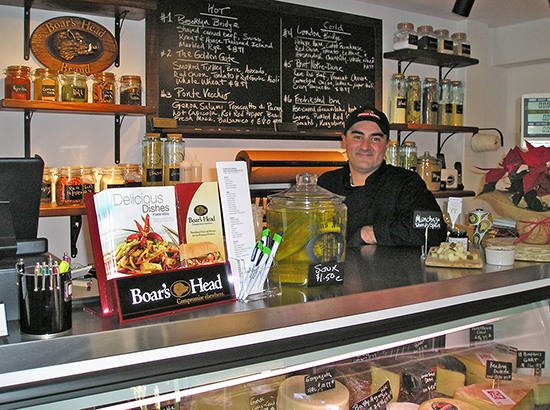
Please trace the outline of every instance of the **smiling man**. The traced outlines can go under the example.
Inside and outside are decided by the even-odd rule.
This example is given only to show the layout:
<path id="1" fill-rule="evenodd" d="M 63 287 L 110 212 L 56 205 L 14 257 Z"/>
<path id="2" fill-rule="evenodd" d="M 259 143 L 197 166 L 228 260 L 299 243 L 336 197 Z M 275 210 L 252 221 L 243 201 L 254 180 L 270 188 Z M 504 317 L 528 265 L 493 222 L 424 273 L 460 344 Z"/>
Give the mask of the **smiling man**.
<path id="1" fill-rule="evenodd" d="M 390 123 L 384 113 L 374 108 L 364 107 L 353 111 L 347 119 L 342 139 L 348 158 L 348 164 L 342 168 L 325 173 L 319 177 L 319 185 L 332 192 L 346 197 L 344 202 L 348 208 L 347 236 L 349 246 L 357 246 L 367 244 L 376 244 L 392 246 L 414 246 L 419 247 L 424 244 L 424 230 L 413 228 L 413 211 L 425 211 L 442 212 L 433 195 L 427 188 L 425 183 L 417 173 L 401 168 L 386 164 L 384 158 L 389 142 Z M 429 231 L 429 246 L 437 245 L 446 238 L 446 230 L 444 225 L 441 230 Z"/>

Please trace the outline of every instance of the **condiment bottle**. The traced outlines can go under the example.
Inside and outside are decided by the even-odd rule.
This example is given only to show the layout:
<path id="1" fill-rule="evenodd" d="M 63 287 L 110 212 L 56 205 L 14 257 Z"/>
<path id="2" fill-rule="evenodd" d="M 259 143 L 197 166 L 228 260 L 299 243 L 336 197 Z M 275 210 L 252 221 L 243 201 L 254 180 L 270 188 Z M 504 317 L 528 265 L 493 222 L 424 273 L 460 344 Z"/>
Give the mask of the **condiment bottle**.
<path id="1" fill-rule="evenodd" d="M 192 176 L 193 182 L 202 182 L 202 164 L 198 159 L 197 155 L 196 154 L 194 160 L 191 164 Z"/>
<path id="2" fill-rule="evenodd" d="M 127 186 L 124 177 L 124 168 L 121 166 L 107 166 L 102 168 L 101 168 L 100 191 L 111 188 L 121 188 Z"/>
<path id="3" fill-rule="evenodd" d="M 418 49 L 420 49 L 437 52 L 438 47 L 437 38 L 433 32 L 433 26 L 426 25 L 418 27 Z"/>
<path id="4" fill-rule="evenodd" d="M 143 164 L 142 162 L 143 176 L 143 180 L 142 182 L 143 186 L 163 186 L 163 143 L 160 138 L 160 134 L 154 133 L 146 133 L 142 142 Z"/>
<path id="5" fill-rule="evenodd" d="M 421 82 L 419 76 L 414 75 L 407 77 L 407 96 L 406 119 L 407 123 L 419 124 L 421 121 Z"/>
<path id="6" fill-rule="evenodd" d="M 4 98 L 9 99 L 15 99 L 30 100 L 31 96 L 31 92 L 30 67 L 19 65 L 13 65 L 8 67 L 3 71 L 6 75 L 5 82 L 5 93 Z"/>
<path id="7" fill-rule="evenodd" d="M 398 123 L 402 124 L 406 122 L 407 91 L 406 81 L 404 75 L 405 74 L 393 74 L 392 77 L 390 87 L 390 123 Z"/>
<path id="8" fill-rule="evenodd" d="M 114 73 L 108 72 L 101 72 L 93 75 L 93 82 L 92 86 L 93 96 L 93 103 L 100 103 L 115 104 L 115 98 L 116 82 Z"/>
<path id="9" fill-rule="evenodd" d="M 393 40 L 393 50 L 406 49 L 418 49 L 418 35 L 414 30 L 414 26 L 412 23 L 404 22 L 397 25 L 398 30 L 394 33 Z"/>
<path id="10" fill-rule="evenodd" d="M 52 201 L 52 177 L 51 173 L 52 171 L 50 166 L 44 166 L 43 172 L 41 192 L 41 197 L 40 204 L 50 204 Z"/>
<path id="11" fill-rule="evenodd" d="M 164 186 L 174 185 L 180 182 L 180 163 L 184 160 L 185 152 L 185 143 L 182 139 L 182 134 L 167 134 L 167 140 L 164 144 L 164 155 L 163 159 L 164 163 Z"/>
<path id="12" fill-rule="evenodd" d="M 58 101 L 60 89 L 59 84 L 59 72 L 56 70 L 48 68 L 38 68 L 34 70 L 34 100 Z"/>
<path id="13" fill-rule="evenodd" d="M 427 187 L 430 191 L 440 191 L 441 169 L 441 165 L 440 161 L 436 158 L 430 155 L 430 151 L 426 151 L 422 157 L 418 158 L 417 165 L 417 171 L 418 173 L 426 183 Z"/>
<path id="14" fill-rule="evenodd" d="M 387 164 L 395 166 L 399 166 L 400 158 L 399 149 L 399 145 L 397 141 L 390 141 L 389 144 L 388 148 L 385 155 L 385 160 Z"/>
<path id="15" fill-rule="evenodd" d="M 128 187 L 142 187 L 142 177 L 140 168 L 140 164 L 120 164 L 124 169 L 124 174 L 125 185 Z"/>
<path id="16" fill-rule="evenodd" d="M 446 54 L 453 54 L 454 51 L 453 48 L 454 45 L 452 40 L 449 35 L 449 31 L 445 29 L 439 29 L 435 31 L 438 42 L 438 52 Z"/>
<path id="17" fill-rule="evenodd" d="M 438 123 L 439 99 L 438 84 L 435 78 L 426 77 L 423 82 L 422 87 L 422 123 L 427 124 L 434 125 Z"/>
<path id="18" fill-rule="evenodd" d="M 464 95 L 463 82 L 456 80 L 451 82 L 451 90 L 452 112 L 451 125 L 458 126 L 463 126 L 463 111 Z"/>
<path id="19" fill-rule="evenodd" d="M 193 175 L 192 171 L 191 162 L 185 159 L 180 163 L 180 182 L 183 183 L 188 183 L 193 182 Z"/>
<path id="20" fill-rule="evenodd" d="M 454 54 L 463 56 L 470 57 L 471 53 L 471 46 L 467 39 L 466 33 L 454 33 L 452 36 Z"/>
<path id="21" fill-rule="evenodd" d="M 141 97 L 142 91 L 141 80 L 140 76 L 134 75 L 125 75 L 120 77 L 120 94 L 119 103 L 126 105 L 141 105 Z"/>
<path id="22" fill-rule="evenodd" d="M 66 206 L 83 205 L 83 188 L 81 178 L 81 171 L 80 167 L 60 167 L 57 169 L 56 190 L 56 204 L 62 206 Z"/>
<path id="23" fill-rule="evenodd" d="M 438 123 L 441 125 L 452 125 L 452 111 L 453 111 L 451 95 L 451 81 L 448 79 L 441 79 L 439 86 L 439 108 Z"/>
<path id="24" fill-rule="evenodd" d="M 88 94 L 87 79 L 86 75 L 75 72 L 71 72 L 63 74 L 62 101 L 75 102 L 88 102 Z"/>

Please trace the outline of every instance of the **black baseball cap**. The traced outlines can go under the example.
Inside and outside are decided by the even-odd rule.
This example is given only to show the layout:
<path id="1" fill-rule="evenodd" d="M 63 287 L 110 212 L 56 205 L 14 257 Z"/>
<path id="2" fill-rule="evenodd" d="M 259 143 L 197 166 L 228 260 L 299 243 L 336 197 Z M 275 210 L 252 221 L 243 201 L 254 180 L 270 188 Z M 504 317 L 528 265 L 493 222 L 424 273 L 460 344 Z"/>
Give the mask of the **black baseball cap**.
<path id="1" fill-rule="evenodd" d="M 389 136 L 390 129 L 390 125 L 386 115 L 382 112 L 372 107 L 360 107 L 349 114 L 345 124 L 344 134 L 356 123 L 362 121 L 371 121 L 376 123 L 380 128 L 384 135 Z"/>

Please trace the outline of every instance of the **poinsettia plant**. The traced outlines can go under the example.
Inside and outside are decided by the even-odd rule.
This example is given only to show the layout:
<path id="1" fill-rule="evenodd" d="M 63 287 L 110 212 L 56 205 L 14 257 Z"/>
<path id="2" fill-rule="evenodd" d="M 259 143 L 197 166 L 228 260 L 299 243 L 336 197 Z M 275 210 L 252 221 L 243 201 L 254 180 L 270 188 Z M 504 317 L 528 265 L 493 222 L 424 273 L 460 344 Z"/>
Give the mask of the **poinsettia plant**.
<path id="1" fill-rule="evenodd" d="M 549 205 L 540 198 L 550 195 L 550 173 L 549 169 L 550 153 L 550 147 L 539 146 L 535 147 L 526 142 L 527 150 L 523 150 L 516 146 L 508 152 L 498 168 L 478 168 L 482 170 L 488 171 L 485 177 L 485 184 L 481 193 L 491 192 L 495 191 L 497 183 L 501 180 L 508 178 L 509 184 L 507 191 L 511 194 L 511 198 L 514 205 L 519 206 L 522 199 L 524 200 L 527 208 L 536 211 L 545 211 L 549 210 Z"/>

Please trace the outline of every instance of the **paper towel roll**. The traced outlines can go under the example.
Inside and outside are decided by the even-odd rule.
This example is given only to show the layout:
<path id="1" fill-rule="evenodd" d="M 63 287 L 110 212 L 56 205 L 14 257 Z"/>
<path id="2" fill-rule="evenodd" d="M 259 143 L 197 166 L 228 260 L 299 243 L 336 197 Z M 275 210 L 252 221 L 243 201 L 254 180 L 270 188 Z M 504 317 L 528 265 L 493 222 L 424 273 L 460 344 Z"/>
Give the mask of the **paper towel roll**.
<path id="1" fill-rule="evenodd" d="M 494 151 L 498 150 L 501 146 L 501 141 L 500 136 L 491 134 L 479 134 L 473 134 L 471 141 L 471 147 L 474 152 L 483 152 Z"/>

